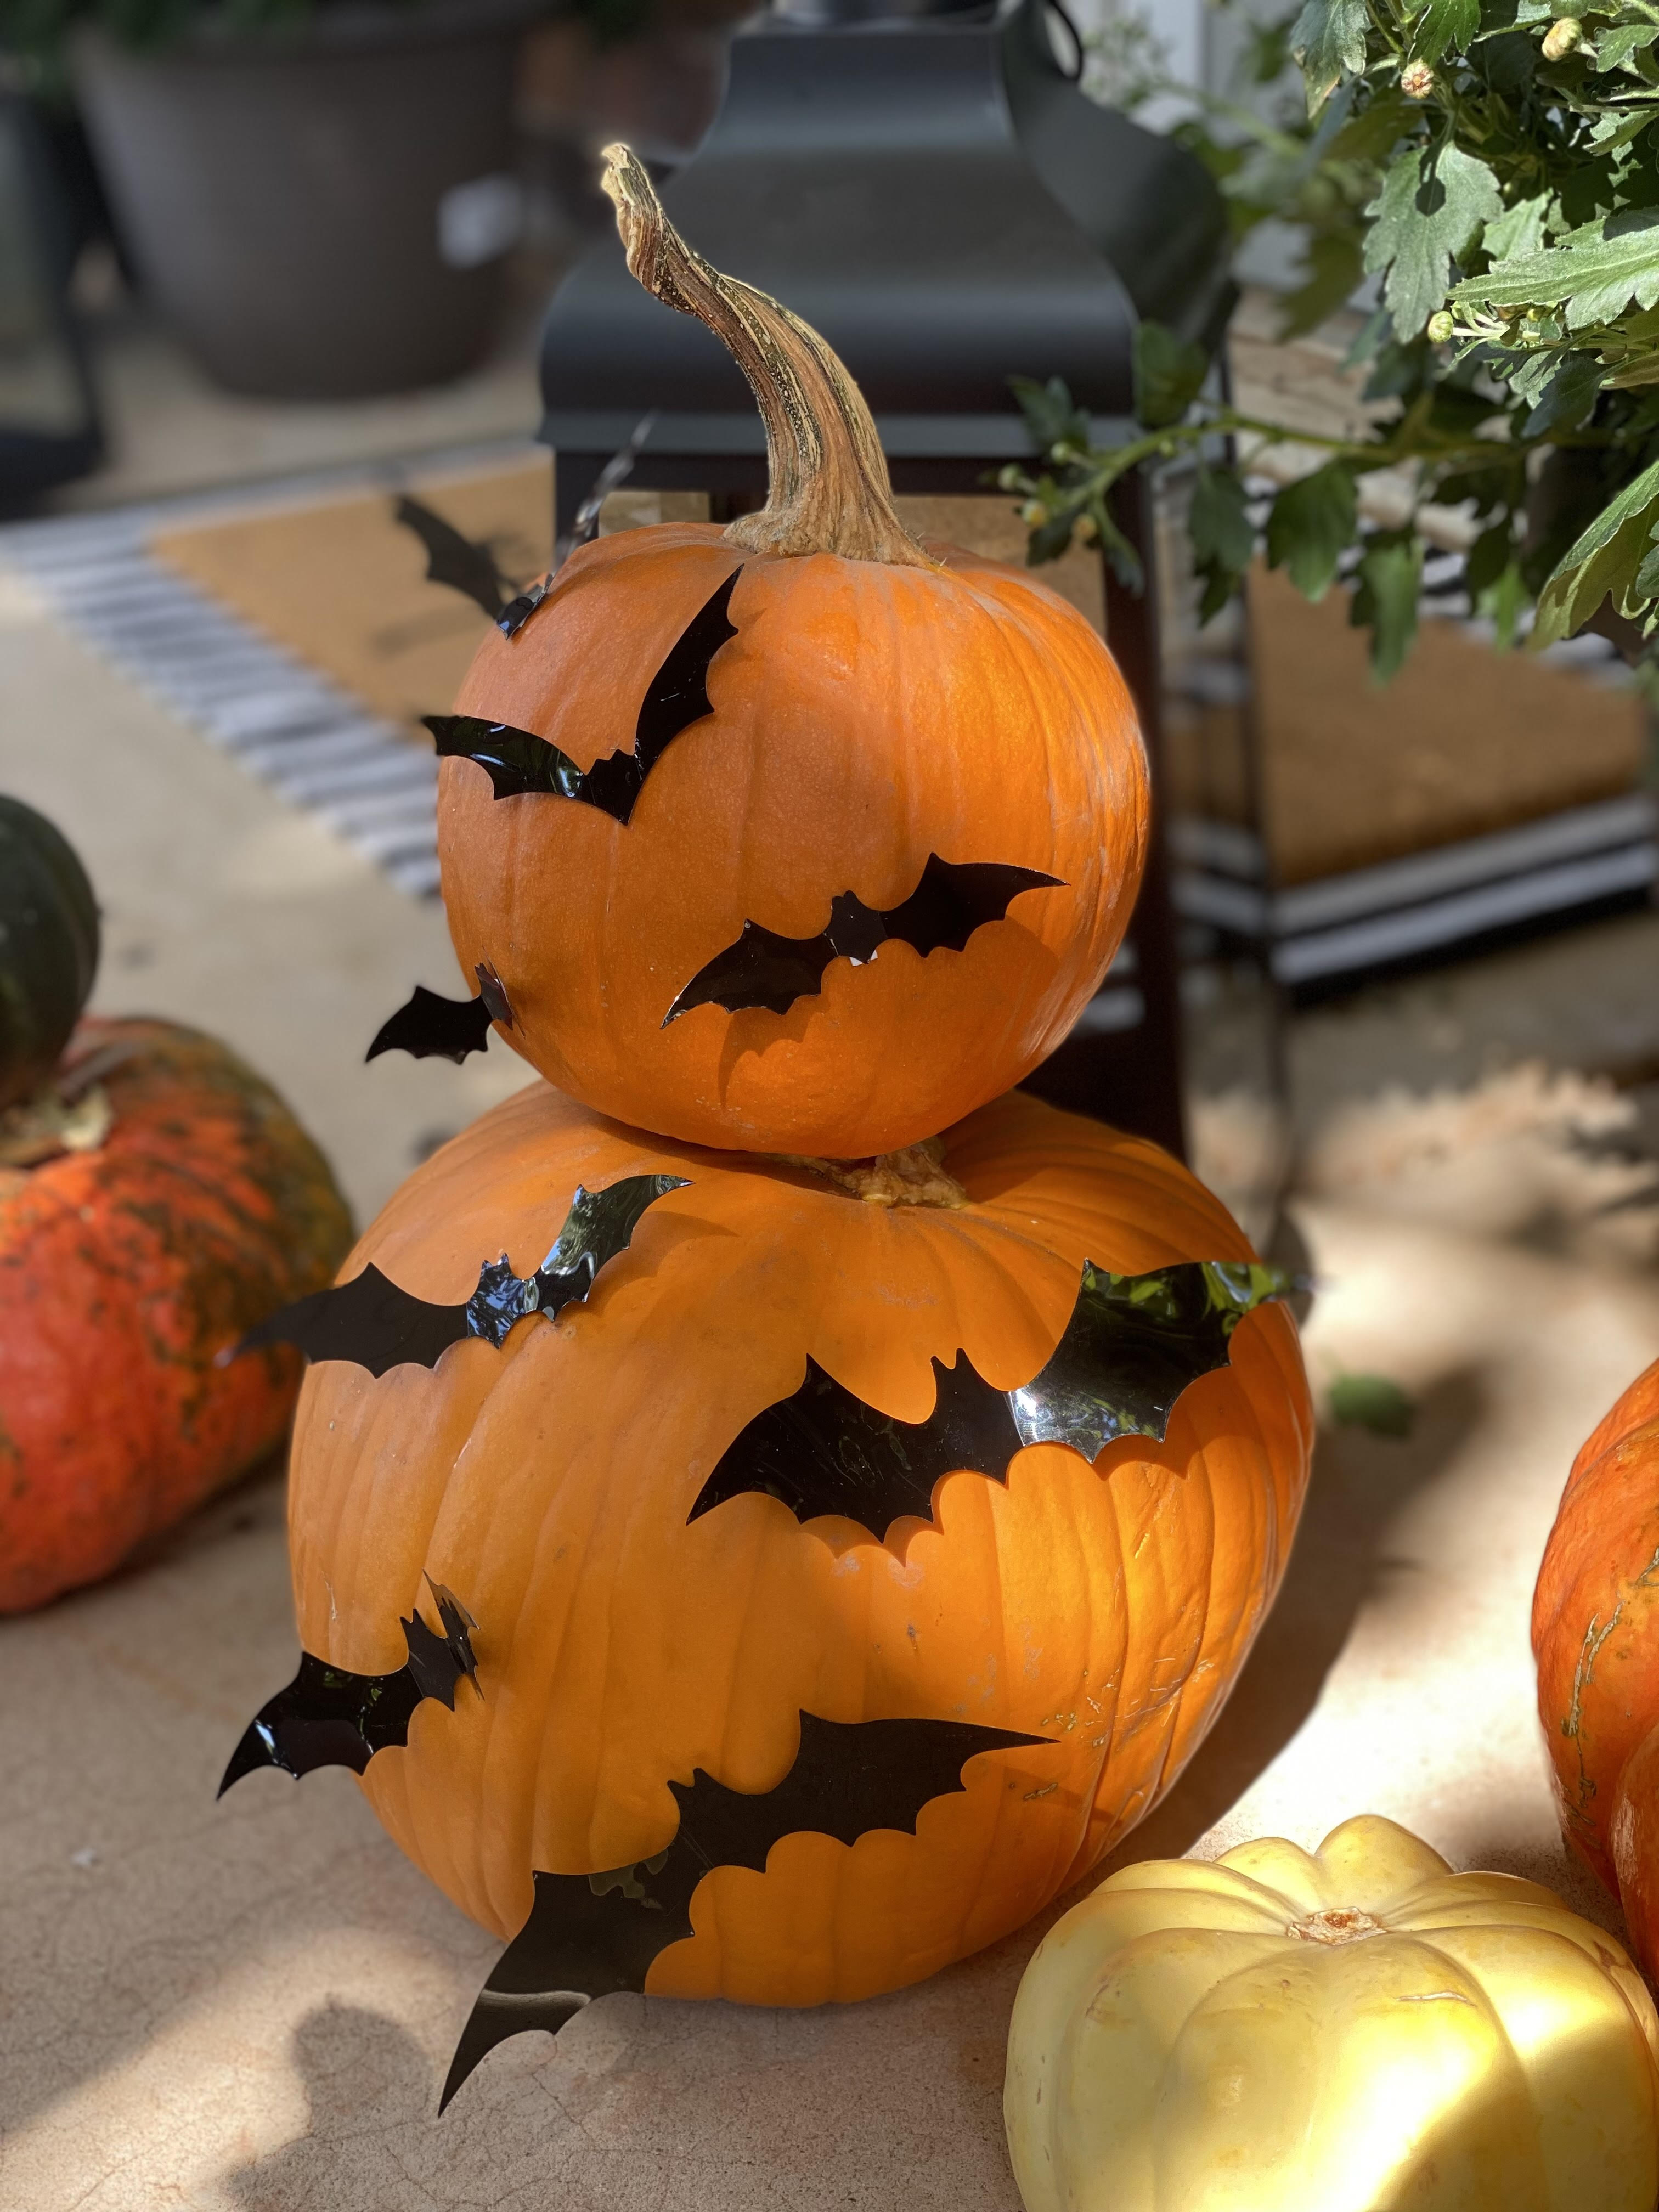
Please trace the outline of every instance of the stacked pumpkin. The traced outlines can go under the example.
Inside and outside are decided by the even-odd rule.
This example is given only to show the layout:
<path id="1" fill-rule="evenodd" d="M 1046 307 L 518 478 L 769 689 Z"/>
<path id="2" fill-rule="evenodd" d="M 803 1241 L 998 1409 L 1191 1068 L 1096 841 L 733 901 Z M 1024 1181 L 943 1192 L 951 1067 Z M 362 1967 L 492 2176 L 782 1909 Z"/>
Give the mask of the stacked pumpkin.
<path id="1" fill-rule="evenodd" d="M 662 525 L 595 542 L 501 618 L 437 732 L 443 888 L 458 954 L 480 994 L 459 1007 L 420 991 L 376 1042 L 460 1054 L 495 1030 L 548 1079 L 482 1118 L 410 1178 L 325 1292 L 268 1325 L 313 1355 L 295 1431 L 289 1532 L 302 1666 L 248 1729 L 228 1773 L 344 1761 L 394 1839 L 466 1912 L 512 1941 L 462 2036 L 447 2096 L 494 2042 L 617 1988 L 801 2005 L 897 1988 L 1004 1935 L 1086 1870 L 1166 1790 L 1217 1714 L 1278 1583 L 1302 1500 L 1312 1424 L 1285 1285 L 1186 1170 L 1153 1146 L 1012 1092 L 1097 987 L 1135 896 L 1146 833 L 1146 761 L 1122 682 L 1087 622 L 1029 575 L 907 535 L 864 402 L 823 341 L 773 301 L 710 270 L 670 228 L 640 165 L 616 148 L 607 176 L 635 276 L 722 336 L 754 385 L 769 429 L 771 498 L 732 526 Z"/>

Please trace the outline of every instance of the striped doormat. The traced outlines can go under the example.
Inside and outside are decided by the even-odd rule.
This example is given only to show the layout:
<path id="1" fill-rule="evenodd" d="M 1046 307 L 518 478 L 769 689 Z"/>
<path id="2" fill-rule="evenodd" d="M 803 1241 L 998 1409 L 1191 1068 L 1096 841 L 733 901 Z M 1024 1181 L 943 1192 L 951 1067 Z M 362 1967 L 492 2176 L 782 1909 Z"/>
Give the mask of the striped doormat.
<path id="1" fill-rule="evenodd" d="M 0 558 L 32 581 L 67 628 L 143 690 L 298 807 L 313 811 L 410 894 L 429 897 L 438 890 L 435 820 L 436 760 L 397 722 L 369 711 L 357 696 L 247 623 L 155 556 L 150 542 L 163 529 L 215 511 L 195 505 L 145 507 L 11 526 L 0 531 Z"/>

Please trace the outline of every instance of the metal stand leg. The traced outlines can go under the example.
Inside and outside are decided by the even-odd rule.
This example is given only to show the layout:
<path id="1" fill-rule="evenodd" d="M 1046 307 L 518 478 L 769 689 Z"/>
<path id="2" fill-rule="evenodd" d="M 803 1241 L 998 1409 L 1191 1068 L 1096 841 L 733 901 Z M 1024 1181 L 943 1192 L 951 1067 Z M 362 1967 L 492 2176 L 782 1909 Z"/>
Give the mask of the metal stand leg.
<path id="1" fill-rule="evenodd" d="M 1152 483 L 1142 471 L 1121 483 L 1114 505 L 1118 525 L 1140 556 L 1147 580 L 1140 594 L 1127 590 L 1105 568 L 1106 624 L 1109 643 L 1135 702 L 1149 759 L 1153 803 L 1151 842 L 1139 896 L 1125 941 L 1135 955 L 1133 981 L 1140 992 L 1145 1009 L 1136 1026 L 1089 1033 L 1086 1021 L 1028 1080 L 1024 1087 L 1054 1103 L 1151 1138 L 1182 1159 L 1187 1156 L 1182 1064 L 1179 966 L 1163 814 L 1161 660 L 1157 608 L 1156 544 Z"/>

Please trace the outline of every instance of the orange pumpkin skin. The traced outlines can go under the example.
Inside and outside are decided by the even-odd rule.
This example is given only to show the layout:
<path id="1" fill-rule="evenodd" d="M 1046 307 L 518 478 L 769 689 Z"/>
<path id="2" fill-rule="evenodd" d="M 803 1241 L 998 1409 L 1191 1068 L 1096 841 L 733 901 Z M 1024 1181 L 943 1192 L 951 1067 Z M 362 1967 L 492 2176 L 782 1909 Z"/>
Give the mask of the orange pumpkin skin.
<path id="1" fill-rule="evenodd" d="M 664 1170 L 692 1179 L 652 1206 L 582 1305 L 519 1324 L 501 1352 L 475 1340 L 377 1379 L 343 1362 L 314 1366 L 303 1389 L 291 1467 L 290 1542 L 301 1638 L 307 1652 L 356 1673 L 389 1673 L 406 1657 L 400 1626 L 432 1575 L 473 1613 L 481 1692 L 416 1708 L 406 1744 L 373 1757 L 362 1784 L 388 1832 L 464 1911 L 503 1936 L 527 1917 L 533 1869 L 579 1874 L 629 1865 L 665 1847 L 678 1818 L 667 1784 L 702 1768 L 734 1789 L 769 1790 L 793 1764 L 801 1708 L 833 1721 L 932 1716 L 1032 1732 L 1054 1744 L 978 1758 L 964 1790 L 927 1804 L 914 1836 L 877 1830 L 848 1848 L 821 1834 L 790 1835 L 764 1869 L 720 1869 L 696 1893 L 693 1934 L 651 1966 L 649 1991 L 793 2005 L 859 1997 L 917 1980 L 1018 1925 L 1088 1869 L 1173 1782 L 1229 1692 L 1283 1569 L 1306 1481 L 1312 1423 L 1294 1324 L 1281 1305 L 1263 1306 L 1237 1327 L 1229 1365 L 1188 1388 L 1163 1443 L 1121 1439 L 1094 1465 L 1055 1445 L 1024 1450 L 1003 1484 L 963 1472 L 935 1486 L 934 1520 L 896 1522 L 884 1543 L 840 1517 L 801 1522 L 770 1496 L 743 1494 L 686 1524 L 703 1480 L 745 1421 L 801 1382 L 807 1353 L 860 1395 L 899 1418 L 922 1419 L 933 1401 L 930 1357 L 968 1356 L 1000 1389 L 1027 1382 L 1050 1354 L 1072 1310 L 1083 1259 L 1135 1273 L 1188 1257 L 1246 1258 L 1246 1241 L 1217 1201 L 1158 1149 L 1015 1094 L 948 1132 L 945 1164 L 971 1196 L 958 1210 L 862 1204 L 805 1171 L 669 1144 L 599 1119 L 535 1085 L 477 1121 L 410 1177 L 352 1255 L 427 1299 L 461 1299 L 501 1246 L 521 1273 L 547 1253 L 576 1187 Z"/>
<path id="2" fill-rule="evenodd" d="M 1659 1366 L 1656 1362 L 1620 1398 L 1577 1454 L 1546 1548 L 1534 1596 L 1531 1633 L 1539 1670 L 1539 1701 L 1563 1830 L 1570 1844 L 1621 1901 L 1635 1948 L 1650 1977 L 1659 1971 Z"/>
<path id="3" fill-rule="evenodd" d="M 0 1613 L 26 1609 L 112 1571 L 132 1549 L 280 1443 L 299 1388 L 299 1358 L 283 1348 L 216 1364 L 250 1326 L 289 1300 L 326 1284 L 350 1237 L 350 1218 L 321 1156 L 271 1089 L 216 1041 L 159 1020 L 82 1021 L 62 1065 L 66 1072 L 94 1054 L 115 1062 L 102 1079 L 114 1113 L 109 1134 L 94 1151 L 64 1154 L 27 1170 L 0 1168 Z"/>
<path id="4" fill-rule="evenodd" d="M 500 1032 L 556 1085 L 605 1113 L 686 1141 L 835 1158 L 860 1158 L 919 1142 L 1019 1081 L 1069 1030 L 1117 947 L 1141 877 L 1147 826 L 1146 764 L 1133 707 L 1113 661 L 1085 618 L 1025 572 L 939 547 L 940 568 L 743 552 L 711 526 L 665 525 L 611 535 L 573 556 L 551 596 L 512 642 L 492 630 L 473 661 L 456 709 L 548 737 L 582 768 L 635 744 L 635 720 L 649 680 L 696 612 L 741 562 L 729 614 L 738 633 L 713 658 L 707 681 L 713 712 L 676 736 L 648 775 L 626 827 L 592 805 L 538 794 L 495 799 L 485 769 L 459 758 L 442 763 L 438 804 L 443 894 L 464 973 L 488 962 L 506 986 L 514 1024 Z M 958 952 L 890 941 L 866 965 L 839 958 L 787 1013 L 700 1005 L 663 1024 L 679 992 L 750 922 L 787 937 L 822 933 L 841 892 L 888 911 L 915 892 L 930 854 L 949 863 L 1008 863 L 1059 878 L 1063 887 L 1027 890 Z"/>

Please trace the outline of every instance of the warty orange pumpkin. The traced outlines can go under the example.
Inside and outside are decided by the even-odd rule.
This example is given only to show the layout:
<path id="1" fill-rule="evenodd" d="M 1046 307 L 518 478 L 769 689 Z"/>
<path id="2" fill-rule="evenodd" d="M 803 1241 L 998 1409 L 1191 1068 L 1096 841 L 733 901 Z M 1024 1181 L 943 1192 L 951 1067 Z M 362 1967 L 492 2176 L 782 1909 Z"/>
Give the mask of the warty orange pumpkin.
<path id="1" fill-rule="evenodd" d="M 669 524 L 617 533 L 577 550 L 514 634 L 489 633 L 438 734 L 442 890 L 463 973 L 480 975 L 500 1033 L 562 1090 L 630 1123 L 708 1145 L 856 1158 L 913 1145 L 1016 1084 L 1063 1038 L 1097 987 L 1121 937 L 1140 878 L 1147 832 L 1147 769 L 1133 705 L 1109 654 L 1085 617 L 1026 572 L 908 537 L 892 507 L 885 463 L 863 399 L 823 340 L 770 299 L 714 271 L 678 238 L 634 157 L 612 148 L 608 178 L 635 275 L 661 300 L 702 318 L 725 339 L 755 387 L 767 425 L 772 496 L 728 527 Z"/>
<path id="2" fill-rule="evenodd" d="M 1620 1901 L 1634 1948 L 1650 1979 L 1659 1978 L 1659 1361 L 1632 1382 L 1587 1440 L 1574 1462 L 1542 1559 L 1534 1603 L 1532 1626 L 1540 1709 L 1564 1834 L 1571 1845 Z"/>
<path id="3" fill-rule="evenodd" d="M 52 1096 L 76 1109 L 101 1095 L 105 1110 L 79 1150 L 46 1144 L 33 1165 L 0 1165 L 0 1613 L 28 1608 L 112 1571 L 138 1545 L 276 1448 L 285 1434 L 299 1385 L 299 1360 L 284 1347 L 224 1364 L 243 1333 L 276 1307 L 327 1282 L 351 1237 L 350 1218 L 323 1158 L 272 1089 L 215 1040 L 161 1021 L 84 1019 L 60 1064 Z"/>
<path id="4" fill-rule="evenodd" d="M 1267 1277 L 1221 1205 L 1158 1149 L 1015 1093 L 962 1122 L 931 1152 L 860 1173 L 672 1145 L 602 1120 L 538 1085 L 486 1115 L 416 1171 L 362 1239 L 326 1301 L 353 1358 L 319 1356 L 303 1388 L 292 1454 L 289 1546 L 303 1666 L 243 1739 L 227 1782 L 257 1765 L 353 1764 L 386 1831 L 466 1913 L 507 1937 L 540 1917 L 559 1951 L 548 1983 L 511 1950 L 488 1991 L 619 1988 L 795 2005 L 859 1997 L 916 1980 L 1006 1933 L 1087 1870 L 1167 1790 L 1220 1709 L 1283 1571 L 1307 1476 L 1312 1421 L 1293 1321 L 1278 1303 L 1216 1319 L 1190 1388 L 1161 1380 L 1168 1429 L 1080 1449 L 1012 1434 L 982 1449 L 982 1416 L 1024 1423 L 1083 1307 L 1085 1265 L 1138 1279 L 1170 1268 L 1256 1300 Z M 736 1850 L 701 1828 L 670 1921 L 651 1884 L 708 1805 L 717 1829 L 776 1792 L 770 1838 Z M 1149 1374 L 1161 1355 L 1155 1296 L 1133 1283 L 1106 1332 Z M 562 1222 L 624 1184 L 642 1190 L 613 1261 Z M 583 1946 L 587 1919 L 622 1911 L 645 1931 L 631 1981 Z M 1084 1345 L 1071 1409 L 1111 1432 L 1117 1404 L 1096 1339 Z M 901 1815 L 850 1814 L 830 1799 L 872 1804 L 858 1753 L 912 1792 Z M 498 2035 L 550 2021 L 510 2002 L 457 2056 L 461 2075 Z M 836 1790 L 801 1812 L 801 1775 L 846 1752 Z M 489 1341 L 466 1328 L 475 1285 Z M 299 1337 L 326 1351 L 315 1313 Z"/>

